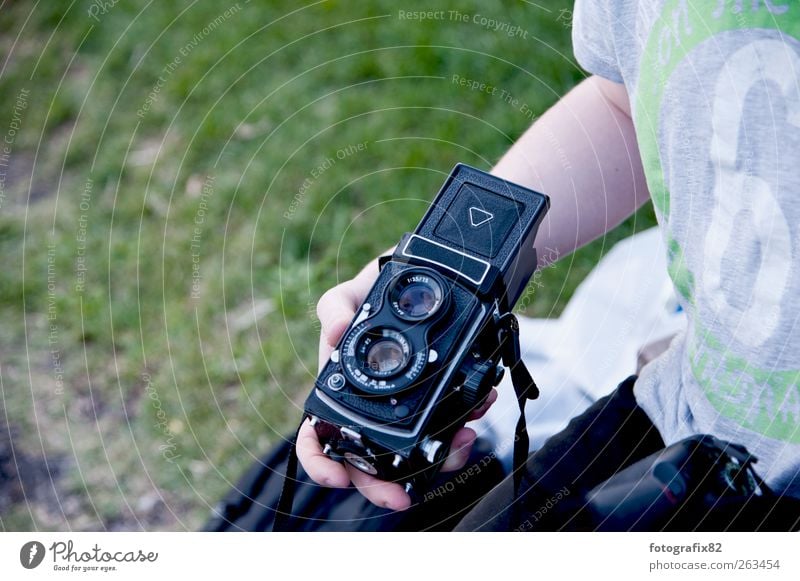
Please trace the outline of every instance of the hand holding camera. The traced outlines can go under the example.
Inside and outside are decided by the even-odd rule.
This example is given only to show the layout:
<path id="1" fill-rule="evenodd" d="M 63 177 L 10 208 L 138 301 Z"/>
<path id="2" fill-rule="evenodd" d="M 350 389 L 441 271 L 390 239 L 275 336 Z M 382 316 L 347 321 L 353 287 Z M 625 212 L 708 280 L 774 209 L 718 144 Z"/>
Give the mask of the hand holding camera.
<path id="1" fill-rule="evenodd" d="M 456 166 L 415 232 L 405 235 L 391 257 L 383 261 L 380 271 L 373 262 L 354 279 L 332 289 L 321 299 L 318 310 L 323 327 L 320 348 L 320 374 L 305 406 L 307 417 L 297 437 L 297 455 L 312 479 L 324 485 L 341 487 L 353 482 L 372 503 L 400 510 L 410 506 L 409 493 L 421 489 L 439 470 L 456 470 L 464 464 L 476 434 L 463 423 L 482 416 L 497 396 L 493 389 L 504 375 L 503 362 L 518 380 L 520 369 L 516 322 L 510 312 L 537 264 L 532 248 L 536 230 L 548 207 L 547 197 L 464 165 Z M 528 397 L 525 388 L 517 396 Z"/>
<path id="2" fill-rule="evenodd" d="M 301 428 L 297 446 L 297 454 L 305 470 L 313 480 L 322 485 L 333 487 L 346 487 L 352 482 L 366 498 L 376 505 L 395 510 L 403 510 L 410 505 L 410 499 L 403 487 L 396 483 L 382 481 L 346 463 L 336 462 L 322 452 L 322 446 L 315 431 L 310 424 L 310 420 L 306 420 Z M 369 264 L 354 278 L 332 288 L 321 297 L 317 309 L 322 328 L 320 337 L 319 356 L 319 369 L 324 366 L 379 274 L 377 258 Z M 460 470 L 467 460 L 476 435 L 471 428 L 463 428 L 456 433 L 450 446 L 450 454 L 443 464 L 441 470 L 446 472 Z M 473 412 L 469 419 L 476 420 L 485 414 L 497 398 L 496 390 L 492 389 L 485 403 Z"/>

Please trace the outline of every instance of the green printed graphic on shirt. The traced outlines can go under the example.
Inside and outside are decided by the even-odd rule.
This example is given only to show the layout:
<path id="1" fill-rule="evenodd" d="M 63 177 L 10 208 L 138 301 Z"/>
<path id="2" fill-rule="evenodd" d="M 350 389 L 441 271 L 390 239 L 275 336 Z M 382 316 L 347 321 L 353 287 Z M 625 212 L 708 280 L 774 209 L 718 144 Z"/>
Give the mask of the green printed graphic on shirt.
<path id="1" fill-rule="evenodd" d="M 667 234 L 668 272 L 692 317 L 694 329 L 687 338 L 691 373 L 716 411 L 739 425 L 779 441 L 800 443 L 800 375 L 795 328 L 800 287 L 798 225 L 800 221 L 800 161 L 797 150 L 800 133 L 800 2 L 781 0 L 719 0 L 712 2 L 668 0 L 650 29 L 639 63 L 633 114 L 643 163 L 654 205 Z"/>
<path id="2" fill-rule="evenodd" d="M 669 216 L 669 194 L 661 167 L 658 149 L 658 123 L 665 84 L 678 64 L 697 46 L 720 32 L 740 29 L 767 28 L 779 29 L 783 33 L 800 39 L 800 15 L 796 1 L 791 7 L 795 13 L 790 12 L 790 3 L 781 4 L 768 0 L 725 0 L 692 2 L 688 0 L 669 0 L 665 4 L 660 17 L 654 24 L 643 51 L 636 97 L 635 120 L 637 135 L 649 189 L 656 209 L 667 220 Z"/>
<path id="3" fill-rule="evenodd" d="M 756 368 L 743 358 L 727 353 L 724 345 L 715 339 L 713 335 L 698 325 L 694 336 L 704 336 L 705 342 L 695 342 L 690 357 L 692 372 L 702 386 L 707 386 L 713 383 L 724 389 L 705 389 L 705 395 L 718 412 L 745 428 L 778 440 L 800 444 L 800 391 L 797 387 L 800 380 L 800 370 L 773 371 Z"/>
<path id="4" fill-rule="evenodd" d="M 668 274 L 673 281 L 676 291 L 684 298 L 687 303 L 691 303 L 694 290 L 694 280 L 692 275 L 685 264 L 683 253 L 678 242 L 671 237 L 669 237 L 667 248 Z"/>

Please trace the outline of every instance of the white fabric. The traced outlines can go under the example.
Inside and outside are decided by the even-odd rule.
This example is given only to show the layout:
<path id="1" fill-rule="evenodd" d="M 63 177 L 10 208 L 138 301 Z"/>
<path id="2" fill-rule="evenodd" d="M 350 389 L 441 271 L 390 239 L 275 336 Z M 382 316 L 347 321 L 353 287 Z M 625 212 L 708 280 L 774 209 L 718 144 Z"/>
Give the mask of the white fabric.
<path id="1" fill-rule="evenodd" d="M 621 381 L 636 371 L 637 353 L 645 345 L 672 335 L 685 328 L 686 319 L 674 295 L 672 281 L 667 277 L 663 241 L 656 227 L 619 242 L 598 264 L 578 288 L 559 319 L 535 319 L 520 317 L 521 344 L 524 361 L 542 391 L 539 399 L 527 403 L 526 414 L 532 451 L 541 447 L 546 439 L 564 428 L 571 418 L 581 413 L 596 400 L 611 392 Z M 480 436 L 493 441 L 497 455 L 509 470 L 518 410 L 510 377 L 508 373 L 498 389 L 498 400 L 481 420 L 470 424 Z"/>

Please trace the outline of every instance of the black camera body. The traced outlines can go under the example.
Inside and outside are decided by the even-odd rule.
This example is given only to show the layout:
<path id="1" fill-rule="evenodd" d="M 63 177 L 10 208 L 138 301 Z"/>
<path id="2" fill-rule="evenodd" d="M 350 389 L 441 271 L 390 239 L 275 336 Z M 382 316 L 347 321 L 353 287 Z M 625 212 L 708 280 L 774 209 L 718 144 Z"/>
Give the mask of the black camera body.
<path id="1" fill-rule="evenodd" d="M 533 240 L 549 205 L 548 197 L 460 163 L 454 168 L 415 231 L 403 236 L 392 256 L 382 262 L 381 273 L 318 378 L 305 406 L 326 453 L 380 479 L 404 483 L 408 492 L 420 487 L 438 471 L 453 436 L 501 379 L 502 316 L 509 313 L 537 266 Z"/>

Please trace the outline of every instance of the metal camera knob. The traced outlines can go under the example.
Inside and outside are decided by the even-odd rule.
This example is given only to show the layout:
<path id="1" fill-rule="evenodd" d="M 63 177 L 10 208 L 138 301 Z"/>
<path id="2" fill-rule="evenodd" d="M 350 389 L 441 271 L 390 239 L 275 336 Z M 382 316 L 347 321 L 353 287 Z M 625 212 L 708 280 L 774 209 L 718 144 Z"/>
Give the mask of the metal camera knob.
<path id="1" fill-rule="evenodd" d="M 462 396 L 464 402 L 469 408 L 473 408 L 487 396 L 489 392 L 502 378 L 505 369 L 501 367 L 484 363 L 474 363 L 466 373 L 466 378 L 461 388 Z"/>

